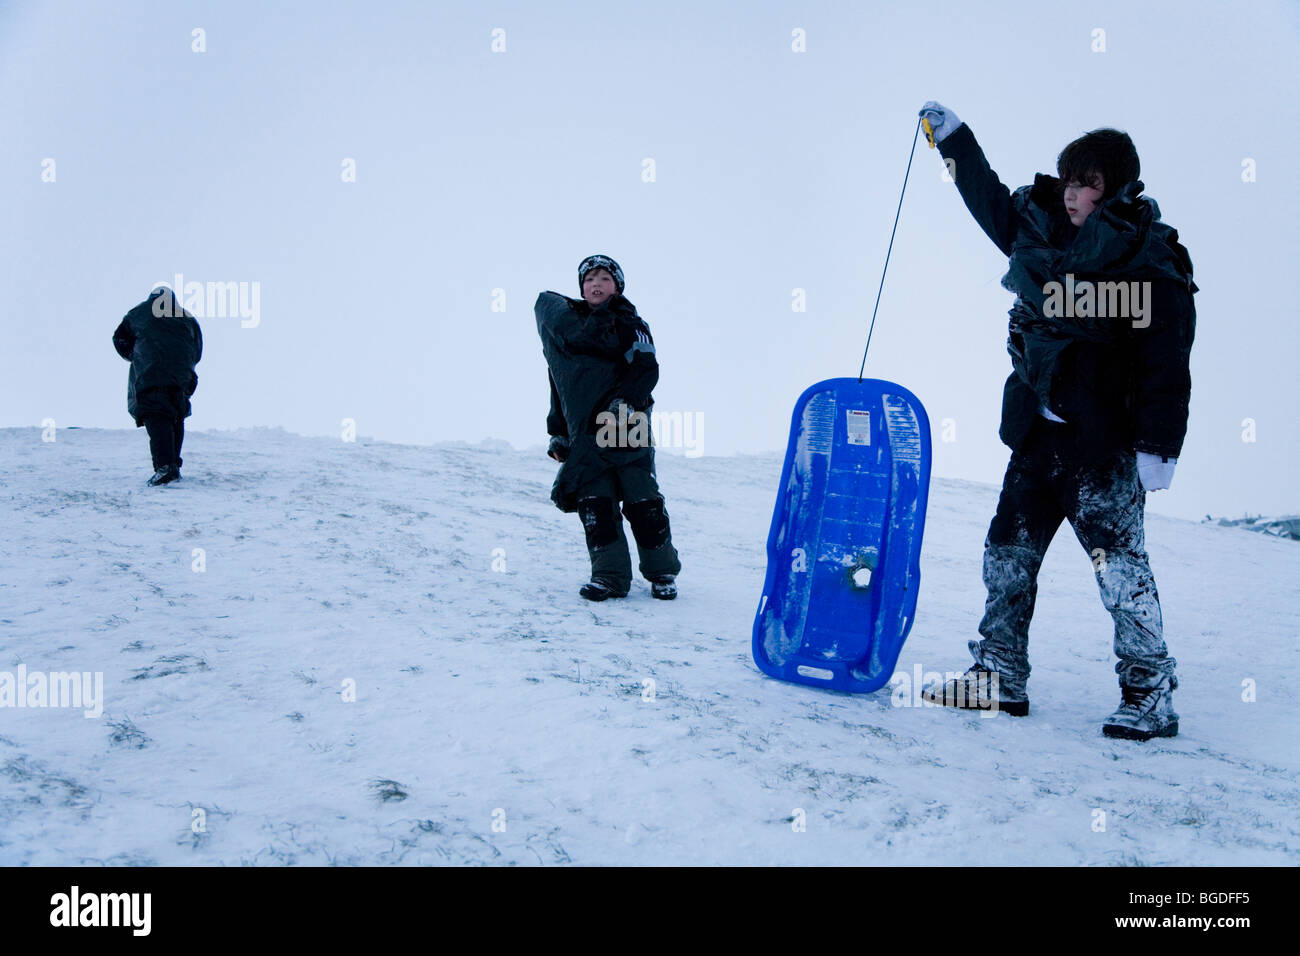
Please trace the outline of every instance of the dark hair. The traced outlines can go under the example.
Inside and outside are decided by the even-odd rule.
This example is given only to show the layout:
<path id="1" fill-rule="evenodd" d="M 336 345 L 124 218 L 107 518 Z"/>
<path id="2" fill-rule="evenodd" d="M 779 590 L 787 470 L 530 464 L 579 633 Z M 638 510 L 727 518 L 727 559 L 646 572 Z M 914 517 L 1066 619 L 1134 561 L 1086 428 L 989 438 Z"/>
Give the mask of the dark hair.
<path id="1" fill-rule="evenodd" d="M 1057 157 L 1057 171 L 1063 185 L 1071 181 L 1092 185 L 1099 175 L 1103 181 L 1103 198 L 1107 199 L 1117 194 L 1124 185 L 1139 178 L 1140 164 L 1137 152 L 1131 139 L 1125 132 L 1108 127 L 1088 132 L 1066 146 Z"/>

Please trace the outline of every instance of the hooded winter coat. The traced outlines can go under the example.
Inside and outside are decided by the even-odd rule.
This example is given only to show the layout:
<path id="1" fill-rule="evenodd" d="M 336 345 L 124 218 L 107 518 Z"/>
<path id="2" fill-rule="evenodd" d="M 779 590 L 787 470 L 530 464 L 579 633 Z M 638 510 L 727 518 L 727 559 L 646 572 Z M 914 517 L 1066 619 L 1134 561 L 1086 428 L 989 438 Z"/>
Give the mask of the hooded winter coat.
<path id="1" fill-rule="evenodd" d="M 159 412 L 187 417 L 192 413 L 189 400 L 198 386 L 195 368 L 202 356 L 202 334 L 195 317 L 184 310 L 169 290 L 160 289 L 127 313 L 113 334 L 113 344 L 119 355 L 131 362 L 128 378 L 127 401 L 128 412 L 140 427 L 149 414 Z"/>
<path id="2" fill-rule="evenodd" d="M 970 129 L 964 123 L 940 143 L 941 154 L 950 160 L 958 188 L 973 217 L 1010 261 L 1003 285 L 1018 296 L 1011 310 L 1007 345 L 1014 368 L 1004 387 L 1000 437 L 1012 450 L 1020 447 L 1041 405 L 1080 428 L 1082 435 L 1098 447 L 1124 447 L 1177 458 L 1185 436 L 1190 392 L 1189 356 L 1195 329 L 1191 260 L 1176 231 L 1161 221 L 1157 203 L 1142 195 L 1142 182 L 1127 183 L 1099 206 L 1080 227 L 1072 226 L 1065 211 L 1059 179 L 1039 174 L 1032 185 L 1010 192 L 992 171 Z M 1121 316 L 1060 315 L 1064 293 L 1047 307 L 1052 282 L 1061 290 L 1105 283 L 1146 284 L 1145 318 L 1135 320 L 1131 309 Z"/>
<path id="3" fill-rule="evenodd" d="M 558 471 L 552 491 L 552 499 L 563 512 L 576 511 L 578 490 L 611 469 L 630 466 L 653 468 L 653 450 L 649 442 L 639 447 L 603 447 L 596 441 L 602 425 L 597 418 L 617 399 L 623 399 L 634 411 L 649 413 L 653 404 L 652 391 L 658 380 L 658 366 L 649 327 L 637 313 L 635 306 L 620 294 L 595 307 L 554 292 L 542 292 L 535 303 L 535 316 L 550 379 L 551 408 L 546 421 L 549 433 L 569 440 L 569 455 Z"/>

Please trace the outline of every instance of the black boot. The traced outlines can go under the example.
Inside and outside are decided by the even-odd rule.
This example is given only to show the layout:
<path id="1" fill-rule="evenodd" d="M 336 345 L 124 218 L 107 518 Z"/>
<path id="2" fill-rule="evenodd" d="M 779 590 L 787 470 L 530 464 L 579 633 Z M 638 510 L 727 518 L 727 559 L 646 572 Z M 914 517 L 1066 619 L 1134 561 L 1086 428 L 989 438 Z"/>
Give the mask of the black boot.
<path id="1" fill-rule="evenodd" d="M 181 477 L 178 468 L 174 465 L 166 465 L 157 469 L 155 473 L 147 482 L 147 486 L 159 486 L 177 480 Z"/>
<path id="2" fill-rule="evenodd" d="M 623 598 L 627 596 L 627 591 L 620 592 L 608 582 L 597 577 L 582 587 L 579 592 L 581 596 L 591 601 L 603 601 L 609 598 Z"/>
<path id="3" fill-rule="evenodd" d="M 1029 700 L 1009 698 L 1002 693 L 998 673 L 976 663 L 963 674 L 946 682 L 926 687 L 921 694 L 923 700 L 931 704 L 966 709 L 1003 712 L 1010 716 L 1022 717 L 1029 715 Z"/>
<path id="4" fill-rule="evenodd" d="M 654 598 L 665 600 L 674 600 L 677 596 L 677 587 L 675 583 L 675 575 L 665 574 L 651 578 L 651 593 Z"/>
<path id="5" fill-rule="evenodd" d="M 1177 678 L 1171 675 L 1152 687 L 1140 688 L 1121 686 L 1122 698 L 1120 707 L 1109 717 L 1103 726 L 1103 734 L 1108 737 L 1140 741 L 1161 737 L 1176 737 L 1179 729 L 1179 716 L 1172 708 L 1172 691 L 1177 688 Z"/>

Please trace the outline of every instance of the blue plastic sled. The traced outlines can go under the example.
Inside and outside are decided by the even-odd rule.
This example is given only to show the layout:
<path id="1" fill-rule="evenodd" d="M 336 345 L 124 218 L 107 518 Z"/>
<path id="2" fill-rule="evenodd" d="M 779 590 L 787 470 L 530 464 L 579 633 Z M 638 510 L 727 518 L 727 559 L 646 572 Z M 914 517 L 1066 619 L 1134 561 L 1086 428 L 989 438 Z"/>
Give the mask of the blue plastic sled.
<path id="1" fill-rule="evenodd" d="M 753 656 L 760 669 L 771 677 L 840 691 L 872 692 L 888 682 L 914 617 L 919 585 L 919 559 L 929 486 L 931 450 L 929 419 L 920 401 L 908 390 L 885 380 L 838 378 L 814 384 L 800 396 L 793 413 L 791 432 L 767 547 L 767 574 L 753 629 Z"/>

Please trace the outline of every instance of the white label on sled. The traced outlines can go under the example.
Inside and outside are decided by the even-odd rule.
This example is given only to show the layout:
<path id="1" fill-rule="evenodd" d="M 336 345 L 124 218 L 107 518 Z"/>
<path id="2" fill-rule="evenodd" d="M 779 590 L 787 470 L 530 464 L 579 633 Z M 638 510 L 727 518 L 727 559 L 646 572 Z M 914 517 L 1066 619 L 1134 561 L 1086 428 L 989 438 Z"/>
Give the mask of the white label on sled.
<path id="1" fill-rule="evenodd" d="M 806 665 L 800 665 L 795 669 L 799 675 L 823 680 L 828 680 L 832 679 L 834 675 L 832 671 L 825 669 L 813 667 Z"/>
<path id="2" fill-rule="evenodd" d="M 848 443 L 856 445 L 870 445 L 870 410 L 847 409 Z"/>

